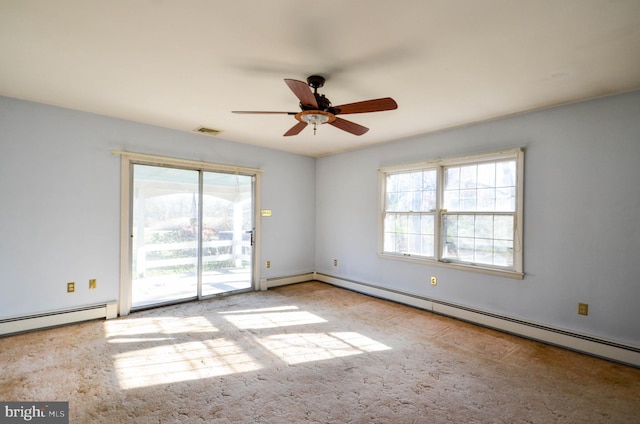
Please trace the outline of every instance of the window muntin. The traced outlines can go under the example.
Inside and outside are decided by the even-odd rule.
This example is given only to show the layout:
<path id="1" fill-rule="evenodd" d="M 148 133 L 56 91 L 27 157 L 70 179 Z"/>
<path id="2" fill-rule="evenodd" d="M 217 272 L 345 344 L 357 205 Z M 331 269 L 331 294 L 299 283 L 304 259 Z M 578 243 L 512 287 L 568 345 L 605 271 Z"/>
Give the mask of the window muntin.
<path id="1" fill-rule="evenodd" d="M 385 168 L 381 169 L 381 178 L 383 198 L 381 223 L 382 231 L 381 254 L 385 255 L 438 262 L 451 265 L 494 270 L 522 274 L 521 228 L 522 200 L 522 177 L 523 153 L 520 149 L 487 155 L 443 160 L 436 162 Z"/>

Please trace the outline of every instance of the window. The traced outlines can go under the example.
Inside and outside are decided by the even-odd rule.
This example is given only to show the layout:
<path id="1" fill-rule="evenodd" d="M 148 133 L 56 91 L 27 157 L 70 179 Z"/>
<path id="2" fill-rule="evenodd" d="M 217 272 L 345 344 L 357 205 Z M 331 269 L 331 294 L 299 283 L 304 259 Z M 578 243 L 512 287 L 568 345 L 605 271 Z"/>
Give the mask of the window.
<path id="1" fill-rule="evenodd" d="M 522 224 L 523 151 L 519 149 L 478 156 L 447 159 L 416 164 L 381 168 L 380 173 L 382 199 L 381 204 L 380 252 L 383 256 L 436 263 L 449 266 L 522 277 Z"/>

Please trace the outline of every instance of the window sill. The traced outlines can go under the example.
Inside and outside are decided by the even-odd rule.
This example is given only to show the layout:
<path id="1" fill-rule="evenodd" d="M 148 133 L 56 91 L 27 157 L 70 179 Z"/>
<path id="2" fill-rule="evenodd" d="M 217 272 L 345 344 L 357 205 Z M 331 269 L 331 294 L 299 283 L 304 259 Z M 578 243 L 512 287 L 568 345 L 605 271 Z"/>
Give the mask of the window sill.
<path id="1" fill-rule="evenodd" d="M 421 257 L 412 257 L 408 255 L 404 255 L 383 253 L 378 253 L 378 256 L 383 259 L 402 261 L 417 264 L 427 265 L 478 273 L 516 279 L 520 280 L 524 279 L 525 273 L 511 270 L 501 269 L 471 265 L 453 262 L 438 261 L 438 260 Z"/>

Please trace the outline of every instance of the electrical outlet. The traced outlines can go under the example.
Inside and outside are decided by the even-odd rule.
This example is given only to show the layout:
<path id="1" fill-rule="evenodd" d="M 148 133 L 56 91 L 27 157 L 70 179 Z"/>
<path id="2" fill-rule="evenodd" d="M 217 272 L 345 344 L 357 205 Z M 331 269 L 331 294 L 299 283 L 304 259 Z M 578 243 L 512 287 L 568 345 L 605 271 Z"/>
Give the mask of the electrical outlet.
<path id="1" fill-rule="evenodd" d="M 70 293 L 75 292 L 75 282 L 68 282 L 67 285 L 67 292 Z"/>
<path id="2" fill-rule="evenodd" d="M 271 263 L 270 261 L 266 261 L 266 268 L 270 268 L 271 267 Z"/>
<path id="3" fill-rule="evenodd" d="M 97 280 L 95 279 L 90 279 L 89 282 L 89 289 L 96 289 L 97 285 Z"/>
<path id="4" fill-rule="evenodd" d="M 578 314 L 583 315 L 588 315 L 588 304 L 584 303 L 579 303 L 578 306 Z"/>
<path id="5" fill-rule="evenodd" d="M 336 259 L 334 259 L 333 262 L 334 267 L 337 267 L 338 265 L 338 260 Z"/>
<path id="6" fill-rule="evenodd" d="M 430 281 L 432 286 L 436 286 L 437 284 L 437 280 L 436 276 L 431 276 Z"/>

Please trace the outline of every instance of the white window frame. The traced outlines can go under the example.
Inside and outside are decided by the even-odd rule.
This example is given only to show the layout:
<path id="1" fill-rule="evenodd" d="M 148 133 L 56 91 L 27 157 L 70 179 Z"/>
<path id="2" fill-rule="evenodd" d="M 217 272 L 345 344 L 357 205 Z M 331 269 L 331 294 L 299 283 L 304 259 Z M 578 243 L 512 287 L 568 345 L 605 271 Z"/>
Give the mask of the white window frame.
<path id="1" fill-rule="evenodd" d="M 523 213 L 524 195 L 523 191 L 524 183 L 524 149 L 519 148 L 495 152 L 427 161 L 415 163 L 382 167 L 378 170 L 379 184 L 378 255 L 382 258 L 406 261 L 503 276 L 519 279 L 524 278 L 523 261 Z M 444 179 L 444 167 L 505 160 L 514 159 L 516 163 L 516 189 L 515 210 L 512 214 L 514 218 L 513 262 L 512 266 L 503 266 L 479 264 L 457 260 L 450 260 L 443 256 L 443 216 L 448 213 L 443 207 Z M 384 226 L 386 214 L 386 189 L 387 175 L 392 174 L 419 171 L 423 170 L 437 170 L 436 206 L 435 210 L 422 212 L 433 212 L 435 221 L 434 250 L 434 257 L 418 256 L 403 252 L 384 252 Z"/>

